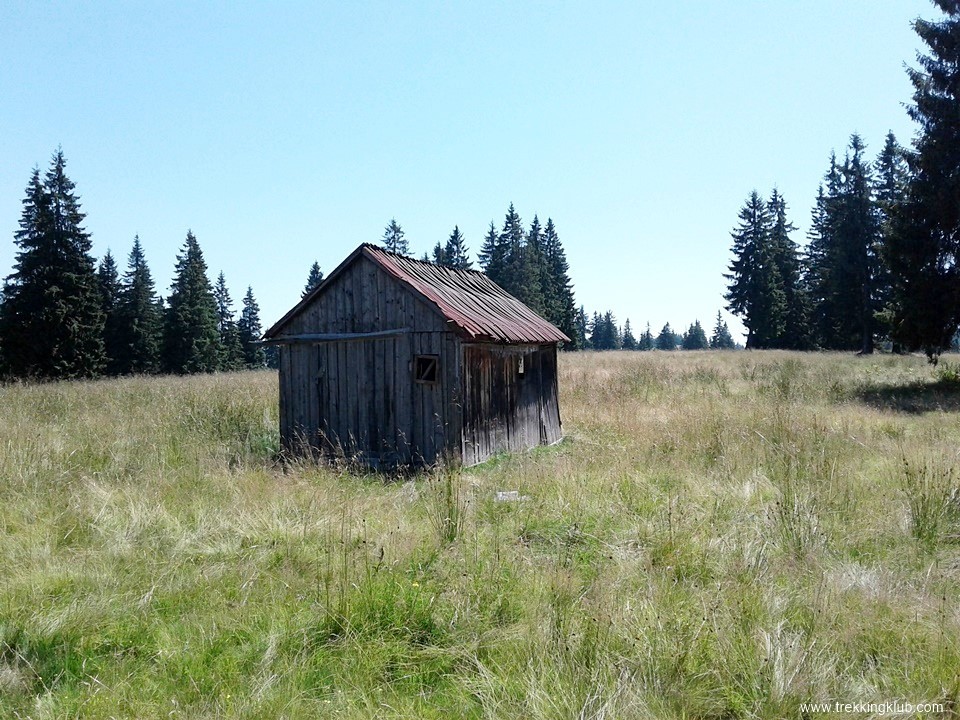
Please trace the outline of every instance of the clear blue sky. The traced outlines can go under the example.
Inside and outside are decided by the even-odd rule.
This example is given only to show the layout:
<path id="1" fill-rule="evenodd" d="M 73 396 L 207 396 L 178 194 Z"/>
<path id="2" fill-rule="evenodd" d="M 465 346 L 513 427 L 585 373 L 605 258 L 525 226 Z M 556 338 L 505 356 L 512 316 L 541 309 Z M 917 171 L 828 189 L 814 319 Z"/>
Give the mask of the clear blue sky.
<path id="1" fill-rule="evenodd" d="M 875 156 L 888 129 L 908 143 L 915 129 L 903 110 L 912 93 L 904 69 L 921 45 L 909 23 L 939 14 L 927 0 L 856 0 L 656 2 L 458 3 L 0 2 L 0 274 L 9 274 L 24 188 L 35 164 L 44 169 L 60 144 L 82 200 L 97 257 L 110 248 L 123 268 L 135 233 L 140 235 L 159 289 L 166 296 L 176 256 L 190 227 L 201 244 L 213 278 L 224 270 L 237 307 L 247 285 L 253 285 L 267 327 L 296 301 L 314 259 L 326 273 L 362 241 L 378 241 L 392 216 L 400 222 L 418 256 L 459 225 L 474 253 L 491 219 L 499 226 L 511 200 L 524 219 L 553 217 L 570 260 L 577 298 L 589 311 L 610 309 L 639 329 L 668 322 L 681 330 L 698 317 L 708 329 L 721 305 L 732 226 L 749 191 L 780 187 L 803 244 L 815 193 L 833 148 L 841 155 L 851 132 L 860 131 Z"/>

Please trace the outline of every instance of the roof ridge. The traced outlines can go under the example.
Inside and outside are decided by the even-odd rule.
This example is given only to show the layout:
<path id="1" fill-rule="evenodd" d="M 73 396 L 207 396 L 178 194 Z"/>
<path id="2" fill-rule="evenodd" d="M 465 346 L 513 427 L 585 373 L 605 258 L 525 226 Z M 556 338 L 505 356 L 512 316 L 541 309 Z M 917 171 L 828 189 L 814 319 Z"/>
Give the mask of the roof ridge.
<path id="1" fill-rule="evenodd" d="M 419 259 L 411 255 L 405 255 L 388 250 L 381 245 L 368 242 L 363 242 L 361 247 L 377 251 L 394 258 L 418 264 L 427 266 L 454 273 L 463 272 L 478 275 L 487 275 L 481 270 L 470 268 L 456 268 L 436 263 L 432 261 Z"/>

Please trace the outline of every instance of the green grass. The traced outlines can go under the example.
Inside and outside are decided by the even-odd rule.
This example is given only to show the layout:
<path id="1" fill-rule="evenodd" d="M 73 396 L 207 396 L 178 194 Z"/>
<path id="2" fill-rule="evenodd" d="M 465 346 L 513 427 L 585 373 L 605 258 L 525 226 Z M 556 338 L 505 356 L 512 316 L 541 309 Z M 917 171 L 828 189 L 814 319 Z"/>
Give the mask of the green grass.
<path id="1" fill-rule="evenodd" d="M 445 467 L 413 478 L 361 475 L 305 463 L 278 465 L 276 376 L 268 372 L 185 378 L 154 378 L 0 387 L 0 625 L 0 717 L 23 718 L 579 718 L 799 718 L 801 702 L 942 702 L 946 717 L 957 717 L 960 698 L 960 390 L 952 364 L 935 370 L 913 357 L 690 352 L 686 353 L 587 353 L 561 356 L 561 409 L 567 441 L 532 453 L 508 455 L 462 473 Z M 523 500 L 497 502 L 498 490 L 517 491 Z"/>

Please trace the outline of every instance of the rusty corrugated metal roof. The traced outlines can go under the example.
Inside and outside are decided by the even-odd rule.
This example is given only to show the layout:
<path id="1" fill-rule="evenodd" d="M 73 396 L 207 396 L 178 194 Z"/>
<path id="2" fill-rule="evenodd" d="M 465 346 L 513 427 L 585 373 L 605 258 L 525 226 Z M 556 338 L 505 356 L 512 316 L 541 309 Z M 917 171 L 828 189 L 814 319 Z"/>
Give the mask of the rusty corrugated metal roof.
<path id="1" fill-rule="evenodd" d="M 569 338 L 556 327 L 496 284 L 482 272 L 470 270 L 458 270 L 391 253 L 378 246 L 364 243 L 327 277 L 325 281 L 265 333 L 264 338 L 275 337 L 287 322 L 328 286 L 340 272 L 362 254 L 417 293 L 428 303 L 433 305 L 465 340 L 504 343 L 540 343 L 569 342 Z"/>
<path id="2" fill-rule="evenodd" d="M 362 252 L 387 272 L 410 286 L 438 307 L 446 319 L 452 322 L 467 339 L 505 343 L 539 343 L 566 342 L 570 340 L 564 333 L 500 287 L 482 272 L 470 270 L 458 270 L 391 253 L 378 246 L 365 244 Z"/>

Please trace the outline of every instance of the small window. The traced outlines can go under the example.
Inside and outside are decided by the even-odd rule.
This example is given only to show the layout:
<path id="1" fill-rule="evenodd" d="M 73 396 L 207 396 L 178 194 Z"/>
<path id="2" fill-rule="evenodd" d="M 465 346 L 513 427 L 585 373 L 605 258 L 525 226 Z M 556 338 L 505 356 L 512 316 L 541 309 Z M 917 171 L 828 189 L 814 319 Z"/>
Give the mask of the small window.
<path id="1" fill-rule="evenodd" d="M 420 355 L 415 356 L 414 369 L 414 378 L 416 382 L 430 384 L 435 384 L 439 381 L 438 372 L 439 356 L 435 355 Z"/>
<path id="2" fill-rule="evenodd" d="M 525 372 L 524 356 L 520 354 L 518 361 L 518 375 L 523 376 Z"/>

